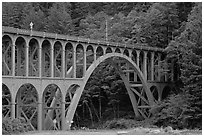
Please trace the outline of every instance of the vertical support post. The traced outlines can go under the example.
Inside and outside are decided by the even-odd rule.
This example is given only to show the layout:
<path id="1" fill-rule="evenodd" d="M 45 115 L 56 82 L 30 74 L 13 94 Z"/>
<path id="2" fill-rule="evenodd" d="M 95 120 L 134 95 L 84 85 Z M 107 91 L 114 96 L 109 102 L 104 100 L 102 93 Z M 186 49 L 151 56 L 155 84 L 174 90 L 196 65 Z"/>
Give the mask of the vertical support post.
<path id="1" fill-rule="evenodd" d="M 76 43 L 73 47 L 73 78 L 76 78 Z"/>
<path id="2" fill-rule="evenodd" d="M 137 55 L 137 59 L 136 62 L 138 67 L 139 67 L 139 63 L 140 51 L 136 50 Z"/>
<path id="3" fill-rule="evenodd" d="M 13 41 L 12 50 L 12 75 L 14 78 L 15 74 L 15 43 Z"/>
<path id="4" fill-rule="evenodd" d="M 86 72 L 86 48 L 84 48 L 84 55 L 83 59 L 84 57 L 83 62 L 83 76 L 85 76 Z"/>
<path id="5" fill-rule="evenodd" d="M 15 119 L 15 99 L 12 95 L 11 102 L 11 118 L 14 119 Z"/>
<path id="6" fill-rule="evenodd" d="M 158 82 L 162 81 L 161 80 L 161 53 L 158 53 Z"/>
<path id="7" fill-rule="evenodd" d="M 136 50 L 137 55 L 136 59 L 136 63 L 139 69 L 139 62 L 140 52 L 142 51 Z M 138 78 L 136 75 L 136 80 L 137 82 Z"/>
<path id="8" fill-rule="evenodd" d="M 25 62 L 26 68 L 26 77 L 30 76 L 29 75 L 29 44 L 27 40 L 26 42 L 26 46 L 25 44 L 26 49 L 25 53 L 26 51 L 25 56 L 25 60 L 26 64 Z"/>
<path id="9" fill-rule="evenodd" d="M 94 63 L 96 60 L 96 50 L 97 48 L 95 46 L 94 51 Z"/>
<path id="10" fill-rule="evenodd" d="M 38 130 L 41 131 L 42 129 L 42 122 L 43 124 L 42 119 L 43 121 L 42 116 L 42 104 L 41 100 L 43 99 L 39 99 L 38 102 Z"/>
<path id="11" fill-rule="evenodd" d="M 153 51 L 151 54 L 151 81 L 154 81 L 154 57 L 155 53 Z"/>
<path id="12" fill-rule="evenodd" d="M 51 76 L 53 79 L 54 75 L 54 42 L 52 42 L 51 45 L 51 54 L 50 52 L 51 56 L 50 54 L 51 58 L 51 62 L 50 60 L 51 64 L 50 62 L 51 68 Z"/>
<path id="13" fill-rule="evenodd" d="M 62 105 L 61 110 L 62 108 L 61 112 L 62 114 L 61 113 L 62 121 L 62 130 L 66 130 L 66 125 L 65 112 L 65 97 L 62 97 Z"/>
<path id="14" fill-rule="evenodd" d="M 62 59 L 61 57 L 62 61 L 62 77 L 64 80 L 65 76 L 65 59 L 66 61 L 65 54 L 65 44 L 66 44 L 65 42 L 62 46 Z"/>
<path id="15" fill-rule="evenodd" d="M 146 80 L 147 80 L 147 53 L 148 52 L 144 51 L 143 62 L 143 73 Z"/>
<path id="16" fill-rule="evenodd" d="M 42 55 L 42 42 L 40 42 L 39 45 L 39 54 L 38 52 L 39 56 L 39 76 L 41 79 L 42 75 L 42 58 L 43 60 Z"/>

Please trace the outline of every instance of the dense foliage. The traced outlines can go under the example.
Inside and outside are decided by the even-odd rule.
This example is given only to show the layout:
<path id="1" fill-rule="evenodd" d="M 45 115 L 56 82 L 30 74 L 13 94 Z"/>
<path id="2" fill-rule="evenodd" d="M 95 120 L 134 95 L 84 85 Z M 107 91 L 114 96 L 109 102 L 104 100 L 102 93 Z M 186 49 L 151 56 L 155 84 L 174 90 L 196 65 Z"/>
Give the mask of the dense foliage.
<path id="1" fill-rule="evenodd" d="M 15 134 L 19 134 L 25 132 L 32 131 L 32 129 L 30 125 L 26 123 L 25 119 L 21 118 L 12 119 L 10 118 L 3 118 L 2 121 L 2 134 L 4 135 Z"/>
<path id="2" fill-rule="evenodd" d="M 106 40 L 106 27 L 108 28 L 107 37 L 109 41 L 129 43 L 133 44 L 137 42 L 147 42 L 150 46 L 166 48 L 168 60 L 173 60 L 176 64 L 175 69 L 177 74 L 179 74 L 179 78 L 176 82 L 176 91 L 163 102 L 163 108 L 159 114 L 155 116 L 154 123 L 159 126 L 166 126 L 170 125 L 176 128 L 194 128 L 201 127 L 202 97 L 202 25 L 202 3 L 175 2 L 165 3 L 155 3 L 137 2 L 133 3 L 127 2 L 119 3 L 104 3 L 100 2 L 96 3 L 79 3 L 75 2 L 67 3 L 42 2 L 28 3 L 4 3 L 2 5 L 2 25 L 26 29 L 28 29 L 31 21 L 34 25 L 33 30 L 50 32 L 103 40 Z M 84 121 L 83 126 L 94 125 L 94 122 L 100 122 L 107 119 L 124 117 L 133 118 L 131 115 L 128 117 L 129 112 L 133 113 L 128 96 L 123 83 L 119 76 L 111 65 L 106 62 L 101 64 L 89 79 L 79 103 L 75 117 L 75 121 Z M 83 122 L 75 123 L 79 126 Z"/>

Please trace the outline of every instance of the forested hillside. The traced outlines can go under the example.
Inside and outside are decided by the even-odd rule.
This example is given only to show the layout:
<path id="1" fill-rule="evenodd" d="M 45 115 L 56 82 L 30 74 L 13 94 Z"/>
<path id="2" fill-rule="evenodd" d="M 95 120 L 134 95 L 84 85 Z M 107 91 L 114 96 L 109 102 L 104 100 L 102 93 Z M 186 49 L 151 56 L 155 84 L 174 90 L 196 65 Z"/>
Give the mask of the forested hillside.
<path id="1" fill-rule="evenodd" d="M 33 21 L 33 30 L 49 32 L 81 37 L 102 40 L 106 40 L 106 26 L 108 29 L 108 41 L 128 43 L 133 45 L 139 41 L 146 42 L 149 46 L 156 47 L 165 48 L 168 58 L 175 61 L 177 69 L 180 78 L 175 82 L 177 86 L 170 96 L 162 103 L 164 107 L 152 120 L 153 124 L 160 126 L 166 126 L 170 125 L 175 128 L 201 128 L 202 120 L 202 3 L 186 2 L 157 3 L 155 2 L 116 2 L 105 3 L 99 2 L 82 3 L 74 2 L 66 3 L 50 2 L 8 3 L 2 2 L 2 25 L 18 28 L 26 29 L 30 29 L 29 23 Z M 75 126 L 94 126 L 95 123 L 101 123 L 109 119 L 118 118 L 134 119 L 134 115 L 130 104 L 131 104 L 123 83 L 119 75 L 115 73 L 114 67 L 104 61 L 94 72 L 91 77 L 80 100 L 75 117 Z"/>

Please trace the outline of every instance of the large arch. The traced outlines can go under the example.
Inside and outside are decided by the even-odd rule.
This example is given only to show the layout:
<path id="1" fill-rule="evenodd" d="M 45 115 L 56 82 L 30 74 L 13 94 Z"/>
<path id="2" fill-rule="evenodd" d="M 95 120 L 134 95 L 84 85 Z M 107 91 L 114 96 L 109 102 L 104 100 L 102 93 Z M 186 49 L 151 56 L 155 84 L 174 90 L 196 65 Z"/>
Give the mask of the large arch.
<path id="1" fill-rule="evenodd" d="M 12 112 L 11 107 L 11 103 L 12 105 L 11 101 L 12 99 L 10 90 L 7 85 L 6 86 L 3 82 L 2 84 L 2 117 L 11 117 L 11 110 Z"/>
<path id="2" fill-rule="evenodd" d="M 21 117 L 25 119 L 25 121 L 29 124 L 30 128 L 34 130 L 38 129 L 37 120 L 38 122 L 38 112 L 37 114 L 38 108 L 38 97 L 39 99 L 38 93 L 36 89 L 33 85 L 29 83 L 24 83 L 18 90 L 16 96 L 16 114 L 17 118 Z"/>
<path id="3" fill-rule="evenodd" d="M 80 98 L 82 94 L 84 88 L 89 78 L 93 72 L 97 67 L 100 63 L 106 60 L 111 58 L 118 57 L 124 59 L 133 66 L 134 71 L 137 73 L 139 78 L 140 78 L 145 91 L 149 102 L 151 106 L 154 106 L 155 104 L 154 99 L 149 88 L 148 89 L 147 83 L 141 71 L 137 65 L 130 59 L 132 58 L 127 57 L 127 56 L 120 53 L 108 53 L 103 56 L 99 57 L 89 68 L 87 71 L 83 80 L 83 85 L 80 86 L 80 88 L 78 88 L 72 100 L 73 100 L 70 105 L 68 110 L 67 115 L 66 123 L 65 123 L 67 128 L 71 128 L 67 124 L 70 124 L 70 120 L 71 122 L 73 118 L 75 112 Z"/>
<path id="4" fill-rule="evenodd" d="M 43 130 L 61 130 L 62 128 L 62 94 L 61 89 L 55 84 L 49 84 L 45 89 L 43 93 L 43 97 L 42 99 L 43 105 L 42 112 L 43 122 L 42 120 L 43 126 Z"/>

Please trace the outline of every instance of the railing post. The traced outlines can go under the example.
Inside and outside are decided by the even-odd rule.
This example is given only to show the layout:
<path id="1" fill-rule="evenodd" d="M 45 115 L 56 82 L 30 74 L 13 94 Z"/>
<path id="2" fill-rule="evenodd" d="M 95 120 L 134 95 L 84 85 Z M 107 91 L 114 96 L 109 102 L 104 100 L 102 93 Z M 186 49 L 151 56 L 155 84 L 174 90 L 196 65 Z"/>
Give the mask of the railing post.
<path id="1" fill-rule="evenodd" d="M 151 81 L 154 81 L 154 57 L 155 53 L 153 51 L 151 54 Z"/>

